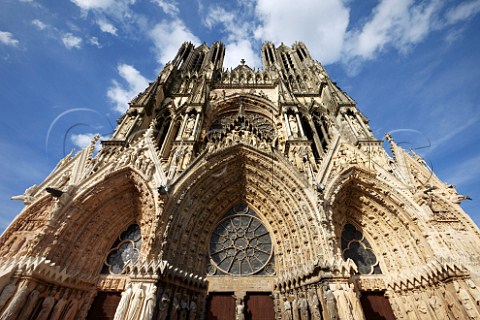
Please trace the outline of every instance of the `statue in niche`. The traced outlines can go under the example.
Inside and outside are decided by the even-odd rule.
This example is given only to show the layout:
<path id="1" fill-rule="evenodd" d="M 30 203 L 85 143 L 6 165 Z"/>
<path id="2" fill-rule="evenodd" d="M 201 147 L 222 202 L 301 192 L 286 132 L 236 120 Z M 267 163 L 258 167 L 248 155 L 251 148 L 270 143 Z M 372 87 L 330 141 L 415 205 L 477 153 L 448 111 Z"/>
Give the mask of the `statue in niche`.
<path id="1" fill-rule="evenodd" d="M 292 307 L 290 303 L 290 302 L 286 296 L 284 299 L 284 310 L 283 315 L 284 315 L 283 319 L 286 320 L 293 320 L 292 311 Z"/>
<path id="2" fill-rule="evenodd" d="M 238 298 L 236 301 L 236 314 L 235 319 L 238 320 L 243 320 L 245 319 L 244 308 L 243 300 L 242 298 Z"/>
<path id="3" fill-rule="evenodd" d="M 179 319 L 180 307 L 179 301 L 177 297 L 181 294 L 180 293 L 176 293 L 174 296 L 172 303 L 172 309 L 170 315 L 170 319 L 173 320 Z"/>
<path id="4" fill-rule="evenodd" d="M 298 320 L 300 319 L 299 314 L 299 308 L 298 301 L 298 297 L 295 296 L 292 301 L 292 310 L 293 320 Z"/>
<path id="5" fill-rule="evenodd" d="M 121 299 L 115 313 L 114 320 L 121 320 L 126 312 L 127 311 L 130 300 L 130 298 L 133 292 L 132 287 L 132 283 L 128 283 L 126 287 L 126 289 L 121 295 Z"/>
<path id="6" fill-rule="evenodd" d="M 128 309 L 127 315 L 127 319 L 138 319 L 140 316 L 140 312 L 142 308 L 144 297 L 144 290 L 140 284 L 138 287 L 133 289 L 133 295 L 130 303 Z"/>
<path id="7" fill-rule="evenodd" d="M 449 311 L 448 313 L 450 318 L 453 319 L 460 319 L 464 316 L 457 304 L 457 300 L 449 290 L 442 286 L 441 289 L 441 293 L 442 291 L 443 298 Z"/>
<path id="8" fill-rule="evenodd" d="M 289 115 L 288 119 L 289 121 L 290 130 L 291 132 L 293 137 L 298 137 L 298 134 L 299 130 L 297 120 L 295 116 L 293 115 Z"/>
<path id="9" fill-rule="evenodd" d="M 326 314 L 330 315 L 332 320 L 336 320 L 339 319 L 336 300 L 334 293 L 327 285 L 325 288 L 325 294 L 324 294 L 326 302 Z"/>
<path id="10" fill-rule="evenodd" d="M 28 297 L 26 302 L 22 309 L 23 309 L 20 315 L 19 314 L 19 319 L 29 319 L 31 314 L 33 311 L 39 299 L 41 288 L 36 288 L 38 289 L 33 290 Z"/>
<path id="11" fill-rule="evenodd" d="M 438 297 L 436 296 L 435 291 L 430 291 L 429 294 L 429 304 L 435 315 L 437 315 L 437 319 L 442 320 L 447 320 L 449 319 L 447 310 L 445 310 L 445 306 L 444 305 Z"/>
<path id="12" fill-rule="evenodd" d="M 29 295 L 30 291 L 28 287 L 29 286 L 25 284 L 18 290 L 13 298 L 5 309 L 1 316 L 0 315 L 0 320 L 6 320 L 15 319 L 20 312 Z M 6 300 L 5 302 L 2 302 L 5 304 Z M 3 292 L 2 295 L 3 297 Z"/>
<path id="13" fill-rule="evenodd" d="M 149 289 L 145 299 L 146 300 L 145 305 L 145 312 L 142 318 L 143 319 L 147 320 L 152 319 L 154 312 L 156 304 L 156 295 L 157 287 L 153 284 Z"/>
<path id="14" fill-rule="evenodd" d="M 186 122 L 183 134 L 183 138 L 187 138 L 191 137 L 192 134 L 194 129 L 195 123 L 195 117 L 193 114 L 189 116 Z"/>
<path id="15" fill-rule="evenodd" d="M 72 296 L 72 298 L 66 309 L 67 310 L 65 314 L 64 319 L 75 319 L 75 315 L 77 314 L 78 308 L 79 305 L 81 300 L 80 294 L 75 295 L 77 296 Z"/>
<path id="16" fill-rule="evenodd" d="M 469 318 L 473 319 L 477 319 L 478 315 L 478 313 L 468 292 L 464 289 L 456 282 L 454 282 L 454 286 L 458 296 Z"/>
<path id="17" fill-rule="evenodd" d="M 311 316 L 313 320 L 321 320 L 322 316 L 321 315 L 321 308 L 319 300 L 315 291 L 315 289 L 312 289 L 309 293 L 308 300 L 308 304 L 310 311 Z"/>
<path id="18" fill-rule="evenodd" d="M 165 291 L 162 295 L 162 297 L 160 301 L 159 308 L 158 316 L 158 320 L 164 320 L 166 319 L 168 314 L 168 310 L 170 299 L 170 295 L 169 290 L 165 290 Z"/>
<path id="19" fill-rule="evenodd" d="M 67 303 L 68 290 L 66 290 L 61 298 L 58 300 L 53 309 L 52 314 L 49 320 L 59 320 L 64 310 Z"/>
<path id="20" fill-rule="evenodd" d="M 415 294 L 414 292 L 414 296 L 416 308 L 418 312 L 417 313 L 419 317 L 419 319 L 431 319 L 429 312 L 427 303 L 425 302 L 420 293 L 416 292 Z"/>
<path id="21" fill-rule="evenodd" d="M 181 306 L 179 317 L 180 320 L 187 320 L 187 315 L 189 306 L 188 301 L 188 296 L 185 294 L 184 294 L 180 302 L 180 308 Z"/>
<path id="22" fill-rule="evenodd" d="M 36 319 L 39 320 L 44 320 L 49 319 L 49 316 L 52 310 L 55 303 L 55 298 L 52 296 L 47 296 L 43 301 L 42 303 L 41 310 Z"/>
<path id="23" fill-rule="evenodd" d="M 354 312 L 353 307 L 350 300 L 347 295 L 344 288 L 340 287 L 336 292 L 337 296 L 337 301 L 338 313 L 342 312 L 344 315 L 344 319 L 355 320 Z"/>
<path id="24" fill-rule="evenodd" d="M 196 296 L 192 297 L 189 307 L 189 320 L 195 320 L 196 318 L 197 313 L 197 309 Z"/>
<path id="25" fill-rule="evenodd" d="M 306 299 L 304 293 L 301 293 L 298 300 L 298 308 L 300 312 L 300 319 L 305 320 L 309 320 L 310 318 L 309 313 L 307 300 Z"/>

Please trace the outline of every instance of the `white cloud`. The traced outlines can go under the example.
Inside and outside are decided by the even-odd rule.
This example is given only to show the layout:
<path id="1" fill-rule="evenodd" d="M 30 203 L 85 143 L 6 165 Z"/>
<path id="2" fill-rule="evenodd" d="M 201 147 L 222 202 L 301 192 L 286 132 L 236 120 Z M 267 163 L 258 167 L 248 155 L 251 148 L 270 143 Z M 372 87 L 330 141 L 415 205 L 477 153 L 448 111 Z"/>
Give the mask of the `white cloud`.
<path id="1" fill-rule="evenodd" d="M 158 62 L 163 65 L 174 58 L 180 47 L 183 42 L 189 41 L 195 44 L 199 44 L 200 40 L 190 31 L 180 19 L 168 20 L 170 21 L 165 20 L 158 24 L 150 31 L 149 35 L 154 43 L 156 49 Z"/>
<path id="2" fill-rule="evenodd" d="M 85 134 L 72 134 L 71 138 L 71 142 L 77 147 L 80 149 L 84 149 L 85 147 L 89 146 L 92 140 L 98 133 L 87 133 Z M 107 136 L 101 136 L 100 134 L 100 139 L 96 142 L 95 147 L 96 152 L 100 149 L 101 145 L 101 140 L 104 140 L 110 138 Z"/>
<path id="3" fill-rule="evenodd" d="M 464 2 L 456 7 L 449 10 L 446 14 L 447 21 L 449 24 L 453 24 L 463 20 L 469 19 L 480 12 L 480 1 L 476 0 L 473 0 L 468 2 Z"/>
<path id="4" fill-rule="evenodd" d="M 115 3 L 115 0 L 71 0 L 71 1 L 83 10 L 100 9 L 105 9 L 111 6 Z"/>
<path id="5" fill-rule="evenodd" d="M 70 49 L 73 48 L 80 48 L 82 43 L 82 39 L 70 33 L 63 34 L 62 41 L 66 48 Z"/>
<path id="6" fill-rule="evenodd" d="M 47 25 L 41 21 L 37 19 L 33 19 L 35 20 L 32 20 L 32 24 L 35 25 L 38 29 L 42 30 L 46 29 Z"/>
<path id="7" fill-rule="evenodd" d="M 256 14 L 260 20 L 260 24 L 256 29 L 254 34 L 257 39 L 264 41 L 272 41 L 279 45 L 282 41 L 288 44 L 292 44 L 296 41 L 302 41 L 307 45 L 314 56 L 319 57 L 322 62 L 326 64 L 336 62 L 339 58 L 343 47 L 346 31 L 349 21 L 349 10 L 342 1 L 334 0 L 299 0 L 295 1 L 287 0 L 279 0 L 275 1 L 263 0 L 259 0 L 255 9 Z"/>
<path id="8" fill-rule="evenodd" d="M 167 0 L 153 0 L 151 1 L 155 3 L 160 7 L 161 7 L 163 11 L 167 14 L 172 16 L 176 16 L 178 15 L 180 11 L 176 2 L 177 1 Z"/>
<path id="9" fill-rule="evenodd" d="M 91 37 L 89 40 L 90 44 L 91 44 L 99 48 L 101 47 L 101 45 L 97 37 Z"/>
<path id="10" fill-rule="evenodd" d="M 126 64 L 122 64 L 117 67 L 119 74 L 126 82 L 126 87 L 123 86 L 115 80 L 113 80 L 113 86 L 110 87 L 107 92 L 107 95 L 115 105 L 114 110 L 121 113 L 125 112 L 128 108 L 128 104 L 139 92 L 143 92 L 147 87 L 149 81 L 137 70 L 133 66 Z"/>
<path id="11" fill-rule="evenodd" d="M 113 35 L 117 35 L 117 29 L 115 26 L 108 22 L 104 20 L 98 20 L 97 23 L 99 27 L 102 32 L 109 33 Z"/>
<path id="12" fill-rule="evenodd" d="M 19 43 L 19 41 L 14 38 L 12 33 L 3 31 L 0 31 L 0 43 L 11 46 L 17 46 Z"/>
<path id="13" fill-rule="evenodd" d="M 257 67 L 261 66 L 261 62 L 257 52 L 253 49 L 250 40 L 243 40 L 226 44 L 225 49 L 224 67 L 235 67 L 239 65 L 241 59 L 245 59 L 247 65 L 251 67 Z"/>
<path id="14" fill-rule="evenodd" d="M 246 59 L 246 64 L 252 67 L 261 67 L 261 61 L 258 53 L 253 47 L 253 40 L 250 36 L 254 28 L 252 20 L 248 20 L 239 12 L 235 13 L 227 11 L 223 8 L 217 6 L 213 7 L 210 7 L 204 22 L 207 27 L 211 29 L 212 28 L 219 24 L 223 26 L 227 36 L 224 63 L 224 67 L 235 67 L 239 65 L 241 59 Z M 249 8 L 243 8 L 246 12 Z"/>

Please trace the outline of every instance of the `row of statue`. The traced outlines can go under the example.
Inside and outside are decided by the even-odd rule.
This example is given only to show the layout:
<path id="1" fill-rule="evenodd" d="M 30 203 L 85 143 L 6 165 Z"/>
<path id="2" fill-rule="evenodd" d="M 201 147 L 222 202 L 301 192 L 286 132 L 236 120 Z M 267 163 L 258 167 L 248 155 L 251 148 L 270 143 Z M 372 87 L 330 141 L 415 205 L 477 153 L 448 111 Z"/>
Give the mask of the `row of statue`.
<path id="1" fill-rule="evenodd" d="M 154 319 L 163 320 L 167 319 L 176 320 L 189 320 L 197 319 L 198 308 L 197 305 L 197 297 L 193 294 L 188 294 L 187 292 L 177 291 L 172 293 L 172 289 L 166 288 L 162 288 L 158 289 L 156 285 L 152 284 L 141 284 L 143 283 L 133 284 L 130 282 L 122 294 L 120 302 L 115 312 L 114 320 L 124 320 L 143 319 L 147 320 Z"/>
<path id="2" fill-rule="evenodd" d="M 0 295 L 0 320 L 20 319 L 55 320 L 63 319 L 68 320 L 74 319 L 78 311 L 82 304 L 82 295 L 69 289 L 61 290 L 57 292 L 48 289 L 43 286 L 26 282 L 20 283 L 12 282 L 3 288 Z"/>

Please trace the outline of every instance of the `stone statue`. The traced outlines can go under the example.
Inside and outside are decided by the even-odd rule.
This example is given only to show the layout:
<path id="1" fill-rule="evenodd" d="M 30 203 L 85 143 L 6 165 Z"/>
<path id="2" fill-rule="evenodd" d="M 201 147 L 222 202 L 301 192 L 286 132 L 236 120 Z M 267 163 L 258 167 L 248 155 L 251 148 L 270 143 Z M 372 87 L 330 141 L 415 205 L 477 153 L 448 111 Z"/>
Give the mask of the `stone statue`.
<path id="1" fill-rule="evenodd" d="M 288 298 L 285 297 L 284 300 L 284 315 L 283 319 L 286 320 L 293 320 L 292 311 L 292 307 L 288 299 Z"/>
<path id="2" fill-rule="evenodd" d="M 16 289 L 16 285 L 15 283 L 11 283 L 4 288 L 0 296 L 0 311 L 6 303 L 13 295 Z"/>
<path id="3" fill-rule="evenodd" d="M 15 319 L 20 312 L 21 309 L 24 305 L 25 301 L 26 301 L 29 294 L 29 289 L 27 285 L 23 285 L 16 293 L 15 295 L 6 308 L 0 317 L 0 320 L 8 320 Z"/>
<path id="4" fill-rule="evenodd" d="M 70 302 L 69 302 L 67 306 L 65 315 L 63 319 L 68 320 L 74 320 L 77 313 L 81 298 L 78 296 L 73 296 L 73 294 Z"/>
<path id="5" fill-rule="evenodd" d="M 456 299 L 451 292 L 444 287 L 441 287 L 441 291 L 445 302 L 449 311 L 449 315 L 451 319 L 460 319 L 464 316 L 462 312 L 459 308 L 457 304 L 457 300 Z"/>
<path id="6" fill-rule="evenodd" d="M 179 302 L 177 298 L 177 297 L 179 294 L 178 292 L 174 297 L 172 303 L 172 309 L 170 313 L 170 318 L 171 320 L 175 320 L 179 318 L 180 306 Z"/>
<path id="7" fill-rule="evenodd" d="M 288 119 L 289 121 L 290 130 L 292 134 L 292 136 L 297 137 L 298 135 L 298 125 L 296 117 L 294 115 L 290 115 Z"/>
<path id="8" fill-rule="evenodd" d="M 114 320 L 121 320 L 124 316 L 124 315 L 127 311 L 131 295 L 132 295 L 132 284 L 128 283 L 126 287 L 126 289 L 121 295 L 121 299 L 115 313 Z"/>
<path id="9" fill-rule="evenodd" d="M 319 300 L 314 290 L 313 290 L 309 292 L 308 301 L 308 303 L 310 311 L 311 316 L 313 320 L 320 320 L 322 319 L 321 312 L 321 308 Z"/>
<path id="10" fill-rule="evenodd" d="M 182 320 L 187 320 L 187 315 L 189 306 L 188 301 L 188 296 L 184 295 L 180 302 L 180 312 L 179 319 Z"/>
<path id="11" fill-rule="evenodd" d="M 244 308 L 243 299 L 239 298 L 237 299 L 236 308 L 236 312 L 235 319 L 238 320 L 243 320 L 245 319 Z"/>
<path id="12" fill-rule="evenodd" d="M 148 291 L 148 292 L 145 299 L 146 300 L 145 305 L 145 312 L 142 318 L 142 319 L 147 320 L 148 320 L 152 319 L 154 312 L 156 304 L 156 295 L 157 287 L 153 284 Z"/>
<path id="13" fill-rule="evenodd" d="M 478 313 L 472 301 L 470 296 L 467 291 L 460 286 L 457 282 L 454 282 L 455 289 L 460 300 L 469 318 L 473 319 L 477 319 L 478 315 Z"/>
<path id="14" fill-rule="evenodd" d="M 303 320 L 310 320 L 309 312 L 308 308 L 308 304 L 304 294 L 300 294 L 300 296 L 298 300 L 298 308 L 300 312 L 300 319 Z"/>
<path id="15" fill-rule="evenodd" d="M 133 295 L 129 306 L 127 315 L 126 320 L 130 320 L 139 319 L 141 310 L 143 305 L 144 295 L 144 291 L 141 285 L 134 289 L 133 290 Z"/>
<path id="16" fill-rule="evenodd" d="M 40 292 L 36 289 L 30 293 L 30 294 L 27 299 L 27 301 L 23 307 L 22 309 L 23 309 L 19 317 L 19 319 L 29 319 L 31 314 L 39 299 Z"/>
<path id="17" fill-rule="evenodd" d="M 468 280 L 465 280 L 467 284 L 470 288 L 470 293 L 473 298 L 476 305 L 479 306 L 480 306 L 480 291 L 476 286 L 474 282 L 470 279 L 466 279 Z"/>
<path id="18" fill-rule="evenodd" d="M 435 291 L 431 291 L 429 297 L 429 304 L 434 313 L 437 317 L 437 319 L 442 320 L 449 320 L 448 313 L 444 305 L 438 297 L 436 296 Z"/>
<path id="19" fill-rule="evenodd" d="M 334 320 L 339 319 L 335 296 L 332 290 L 331 290 L 327 287 L 325 290 L 326 310 L 326 314 L 331 315 L 331 319 Z"/>
<path id="20" fill-rule="evenodd" d="M 49 316 L 55 303 L 56 302 L 54 297 L 52 296 L 47 296 L 43 301 L 42 303 L 41 310 L 36 319 L 39 320 L 45 320 L 49 319 Z"/>
<path id="21" fill-rule="evenodd" d="M 192 299 L 189 306 L 189 320 L 195 320 L 196 318 L 197 312 L 197 308 L 196 297 L 192 297 Z"/>
<path id="22" fill-rule="evenodd" d="M 186 123 L 183 134 L 183 138 L 189 138 L 192 134 L 194 129 L 195 123 L 195 117 L 193 114 L 189 116 Z"/>
<path id="23" fill-rule="evenodd" d="M 418 312 L 417 312 L 419 319 L 423 319 L 428 320 L 426 319 L 431 319 L 431 315 L 429 313 L 428 306 L 420 294 L 418 292 L 414 294 L 414 296 L 416 308 Z"/>
<path id="24" fill-rule="evenodd" d="M 56 303 L 53 309 L 52 314 L 49 320 L 59 320 L 64 310 L 67 303 L 67 299 L 66 298 L 68 294 L 68 292 L 65 292 L 61 299 Z"/>
<path id="25" fill-rule="evenodd" d="M 168 314 L 168 310 L 170 299 L 168 290 L 166 290 L 162 295 L 162 297 L 160 301 L 159 307 L 158 320 L 164 320 L 167 318 Z"/>

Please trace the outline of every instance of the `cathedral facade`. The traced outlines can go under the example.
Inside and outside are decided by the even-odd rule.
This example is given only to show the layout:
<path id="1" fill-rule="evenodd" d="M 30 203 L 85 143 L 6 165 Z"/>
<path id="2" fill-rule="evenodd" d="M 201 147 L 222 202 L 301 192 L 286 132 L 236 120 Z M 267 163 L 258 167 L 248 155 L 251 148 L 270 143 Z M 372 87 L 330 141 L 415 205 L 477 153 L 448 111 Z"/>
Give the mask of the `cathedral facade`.
<path id="1" fill-rule="evenodd" d="M 331 80 L 322 65 L 313 59 L 303 43 L 277 46 L 266 42 L 261 49 L 263 69 L 252 69 L 243 61 L 234 69 L 223 69 L 224 45 L 218 42 L 210 46 L 185 43 L 152 83 L 132 100 L 111 138 L 102 142 L 101 150 L 95 154 L 96 136 L 88 148 L 64 157 L 45 180 L 15 197 L 26 205 L 0 238 L 0 319 L 9 319 L 353 319 L 480 319 L 480 230 L 459 206 L 464 197 L 439 179 L 420 156 L 399 147 L 390 135 L 385 136 L 390 146 L 388 153 L 374 136 L 364 115 L 356 108 L 356 103 Z"/>

